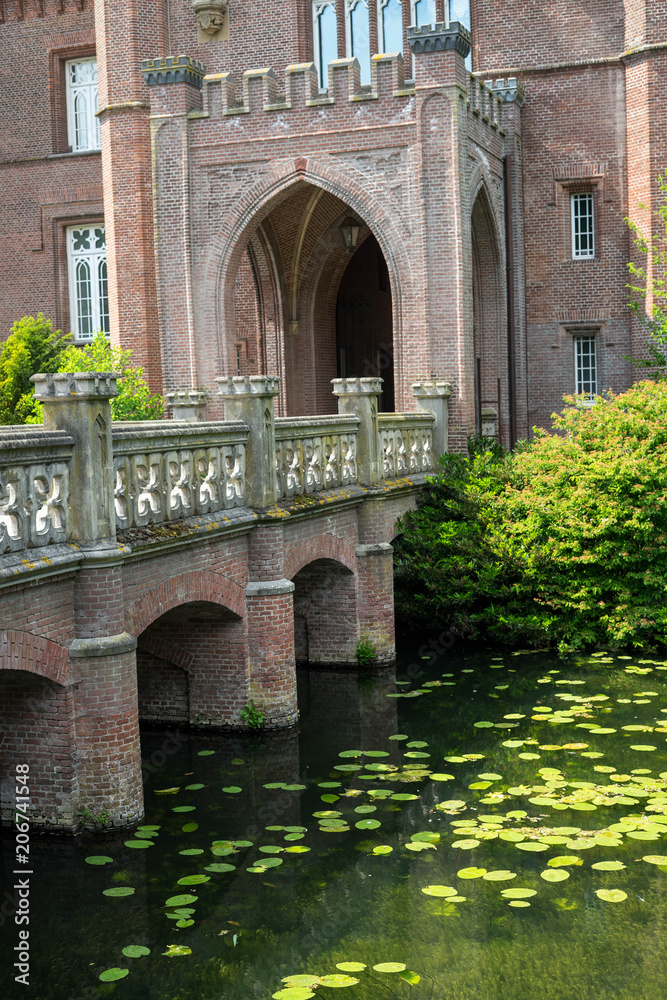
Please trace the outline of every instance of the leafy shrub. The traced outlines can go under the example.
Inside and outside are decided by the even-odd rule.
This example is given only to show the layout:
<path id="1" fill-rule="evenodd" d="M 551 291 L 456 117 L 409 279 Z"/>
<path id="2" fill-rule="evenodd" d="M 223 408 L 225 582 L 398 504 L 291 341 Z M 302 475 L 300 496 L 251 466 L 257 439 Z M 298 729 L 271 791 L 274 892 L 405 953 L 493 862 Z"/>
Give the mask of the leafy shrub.
<path id="1" fill-rule="evenodd" d="M 642 381 L 623 394 L 600 399 L 590 408 L 573 399 L 554 423 L 558 434 L 542 432 L 512 456 L 480 451 L 470 457 L 444 455 L 442 470 L 421 496 L 417 509 L 403 518 L 403 534 L 396 546 L 397 608 L 410 621 L 431 625 L 436 621 L 471 636 L 514 644 L 557 645 L 564 650 L 593 645 L 642 647 L 667 641 L 667 383 Z"/>
<path id="2" fill-rule="evenodd" d="M 160 419 L 163 414 L 163 400 L 159 394 L 151 394 L 150 389 L 145 380 L 143 368 L 132 366 L 130 360 L 133 352 L 110 344 L 103 332 L 98 332 L 90 343 L 82 347 L 69 346 L 61 357 L 58 372 L 82 372 L 89 371 L 110 372 L 114 371 L 121 374 L 118 385 L 118 396 L 111 400 L 112 419 L 128 421 Z"/>
<path id="3" fill-rule="evenodd" d="M 58 371 L 59 362 L 64 350 L 71 343 L 71 335 L 63 335 L 61 331 L 54 331 L 51 322 L 40 312 L 37 317 L 27 316 L 15 322 L 11 333 L 2 346 L 0 353 L 0 424 L 18 424 L 41 421 L 40 407 L 34 399 L 34 387 L 29 378 L 37 372 L 52 373 Z"/>
<path id="4" fill-rule="evenodd" d="M 375 646 L 371 640 L 365 637 L 357 642 L 356 650 L 357 662 L 359 666 L 367 666 L 373 663 L 377 656 L 377 651 Z"/>
<path id="5" fill-rule="evenodd" d="M 667 176 L 659 175 L 658 180 L 663 199 L 658 212 L 664 231 L 647 236 L 641 232 L 637 225 L 629 219 L 625 220 L 632 232 L 636 250 L 645 260 L 645 264 L 632 262 L 627 265 L 631 279 L 629 306 L 635 316 L 639 326 L 646 335 L 646 355 L 641 358 L 630 359 L 635 367 L 644 370 L 644 377 L 654 379 L 667 378 L 667 285 L 663 276 L 667 271 Z M 651 310 L 647 313 L 647 300 L 649 296 L 652 303 Z"/>

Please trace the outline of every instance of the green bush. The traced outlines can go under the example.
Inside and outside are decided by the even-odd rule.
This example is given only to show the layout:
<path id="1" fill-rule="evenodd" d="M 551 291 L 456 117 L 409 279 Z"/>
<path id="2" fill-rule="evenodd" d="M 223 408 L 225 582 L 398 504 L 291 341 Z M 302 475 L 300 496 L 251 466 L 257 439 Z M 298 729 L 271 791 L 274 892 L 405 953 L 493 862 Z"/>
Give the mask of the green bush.
<path id="1" fill-rule="evenodd" d="M 34 387 L 29 378 L 37 372 L 52 373 L 58 371 L 59 362 L 64 350 L 71 343 L 71 335 L 63 335 L 61 331 L 54 331 L 51 322 L 40 312 L 37 317 L 27 316 L 15 322 L 9 336 L 2 346 L 0 353 L 0 424 L 5 425 L 41 421 L 41 415 L 36 413 L 40 408 L 34 398 Z"/>
<path id="2" fill-rule="evenodd" d="M 98 332 L 90 343 L 82 347 L 69 346 L 61 356 L 58 368 L 58 372 L 81 372 L 90 371 L 109 372 L 114 371 L 121 374 L 118 385 L 118 396 L 111 400 L 112 419 L 126 421 L 160 419 L 163 415 L 163 400 L 159 394 L 151 394 L 150 389 L 145 380 L 143 368 L 132 366 L 130 360 L 133 352 L 110 344 L 104 333 Z"/>
<path id="3" fill-rule="evenodd" d="M 513 644 L 556 645 L 565 650 L 594 645 L 643 648 L 667 641 L 667 383 L 641 382 L 622 395 L 599 398 L 591 408 L 573 399 L 555 422 L 556 433 L 543 433 L 511 456 L 483 450 L 469 457 L 445 455 L 442 471 L 423 493 L 417 509 L 403 518 L 403 534 L 396 546 L 398 612 L 412 622 L 431 626 L 434 621 L 468 636 Z"/>

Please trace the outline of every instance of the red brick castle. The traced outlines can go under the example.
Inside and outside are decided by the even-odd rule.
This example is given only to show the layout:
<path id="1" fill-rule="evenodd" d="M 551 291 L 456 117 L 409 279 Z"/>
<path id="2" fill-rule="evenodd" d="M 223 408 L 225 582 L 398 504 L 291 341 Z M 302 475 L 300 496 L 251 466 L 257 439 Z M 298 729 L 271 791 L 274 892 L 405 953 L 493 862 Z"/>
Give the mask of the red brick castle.
<path id="1" fill-rule="evenodd" d="M 656 224 L 665 134 L 662 117 L 667 38 L 662 0 L 561 0 L 548 4 L 525 0 L 294 0 L 275 8 L 245 0 L 0 0 L 1 102 L 0 330 L 5 336 L 16 318 L 40 310 L 83 342 L 101 327 L 136 353 L 155 389 L 212 388 L 215 375 L 279 375 L 278 415 L 331 413 L 331 378 L 352 375 L 383 377 L 383 410 L 414 408 L 410 384 L 424 375 L 452 381 L 450 436 L 455 448 L 477 427 L 510 441 L 547 422 L 565 393 L 623 389 L 633 377 L 627 357 L 642 347 L 626 304 L 627 263 L 633 253 L 626 215 L 648 232 Z"/>

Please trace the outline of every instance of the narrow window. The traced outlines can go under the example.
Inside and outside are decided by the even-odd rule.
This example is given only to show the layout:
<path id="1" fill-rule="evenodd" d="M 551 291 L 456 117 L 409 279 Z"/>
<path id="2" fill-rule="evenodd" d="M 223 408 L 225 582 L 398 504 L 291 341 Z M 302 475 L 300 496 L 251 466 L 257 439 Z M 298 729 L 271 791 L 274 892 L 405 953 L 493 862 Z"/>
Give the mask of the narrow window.
<path id="1" fill-rule="evenodd" d="M 348 56 L 356 57 L 360 65 L 360 77 L 362 85 L 370 85 L 370 48 L 369 25 L 369 12 L 367 0 L 346 0 L 347 22 L 347 40 Z"/>
<path id="2" fill-rule="evenodd" d="M 412 0 L 412 17 L 411 22 L 413 26 L 420 27 L 430 24 L 435 24 L 437 20 L 435 5 L 435 0 Z"/>
<path id="3" fill-rule="evenodd" d="M 109 317 L 105 233 L 104 226 L 79 226 L 67 228 L 68 271 L 69 275 L 70 325 L 77 341 L 91 340 L 97 330 L 109 333 Z"/>
<path id="4" fill-rule="evenodd" d="M 575 390 L 578 395 L 586 395 L 591 402 L 598 391 L 597 379 L 596 338 L 591 336 L 579 336 L 574 338 L 575 372 Z"/>
<path id="5" fill-rule="evenodd" d="M 380 29 L 379 34 L 381 51 L 385 53 L 403 53 L 402 5 L 401 0 L 382 0 L 379 7 L 380 17 Z"/>
<path id="6" fill-rule="evenodd" d="M 595 254 L 594 237 L 594 225 L 593 194 L 589 193 L 571 194 L 571 219 L 572 241 L 572 259 L 594 258 Z"/>
<path id="7" fill-rule="evenodd" d="M 97 63 L 95 59 L 70 61 L 66 63 L 67 112 L 68 122 L 68 141 L 73 151 L 77 152 L 100 148 L 100 133 L 98 120 L 95 116 L 98 109 Z"/>
<path id="8" fill-rule="evenodd" d="M 320 89 L 328 89 L 328 62 L 338 59 L 337 40 L 337 30 L 335 4 L 330 2 L 323 2 L 317 0 L 313 4 L 313 20 L 314 60 L 316 64 L 319 85 Z"/>

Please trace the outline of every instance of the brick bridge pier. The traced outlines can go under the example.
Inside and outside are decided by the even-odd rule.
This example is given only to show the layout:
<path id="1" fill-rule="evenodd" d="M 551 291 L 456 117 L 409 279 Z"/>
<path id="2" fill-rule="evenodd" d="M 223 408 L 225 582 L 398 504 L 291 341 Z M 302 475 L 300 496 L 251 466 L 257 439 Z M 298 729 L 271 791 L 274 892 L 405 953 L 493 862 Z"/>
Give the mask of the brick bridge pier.
<path id="1" fill-rule="evenodd" d="M 297 721 L 296 662 L 354 664 L 358 640 L 369 638 L 381 664 L 394 659 L 392 545 L 396 519 L 411 507 L 435 456 L 447 450 L 448 383 L 432 380 L 415 383 L 416 412 L 378 415 L 379 378 L 334 379 L 339 414 L 315 417 L 274 418 L 277 378 L 244 375 L 216 380 L 225 405 L 225 421 L 201 421 L 201 393 L 172 393 L 173 421 L 112 424 L 109 403 L 117 388 L 114 374 L 35 375 L 36 393 L 44 404 L 44 427 L 9 427 L 0 429 L 0 800 L 3 822 L 12 821 L 15 764 L 30 764 L 32 824 L 55 830 L 76 830 L 80 811 L 106 816 L 110 828 L 134 825 L 143 815 L 139 719 L 241 729 L 240 711 L 251 700 L 266 716 L 267 727 L 289 727 Z"/>

